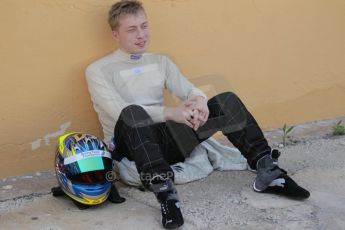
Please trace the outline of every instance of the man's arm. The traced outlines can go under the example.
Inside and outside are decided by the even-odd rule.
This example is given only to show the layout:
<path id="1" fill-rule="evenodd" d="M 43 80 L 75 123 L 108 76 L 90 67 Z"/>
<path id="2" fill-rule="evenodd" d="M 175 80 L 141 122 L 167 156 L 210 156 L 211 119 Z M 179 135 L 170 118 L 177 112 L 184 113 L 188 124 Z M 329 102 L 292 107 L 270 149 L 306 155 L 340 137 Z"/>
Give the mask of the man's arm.
<path id="1" fill-rule="evenodd" d="M 163 56 L 163 60 L 162 60 L 165 72 L 166 78 L 166 88 L 174 95 L 178 97 L 182 100 L 184 101 L 193 96 L 199 96 L 203 97 L 207 100 L 207 97 L 201 90 L 196 87 L 183 75 L 175 64 L 167 57 Z"/>
<path id="2" fill-rule="evenodd" d="M 184 102 L 182 106 L 165 109 L 165 118 L 169 120 L 170 119 L 176 122 L 184 123 L 196 130 L 205 123 L 208 117 L 209 113 L 207 105 L 207 97 L 201 90 L 197 88 L 189 81 L 185 78 L 174 63 L 168 58 L 164 56 L 165 60 L 165 71 L 167 79 L 166 82 L 166 87 L 176 96 L 183 100 Z"/>
<path id="3" fill-rule="evenodd" d="M 98 112 L 96 108 L 97 107 L 104 111 L 107 116 L 113 118 L 117 120 L 123 108 L 124 108 L 130 104 L 125 102 L 122 98 L 115 90 L 110 88 L 109 84 L 106 81 L 103 76 L 98 73 L 90 68 L 86 68 L 86 78 L 90 95 L 95 108 L 97 113 Z"/>

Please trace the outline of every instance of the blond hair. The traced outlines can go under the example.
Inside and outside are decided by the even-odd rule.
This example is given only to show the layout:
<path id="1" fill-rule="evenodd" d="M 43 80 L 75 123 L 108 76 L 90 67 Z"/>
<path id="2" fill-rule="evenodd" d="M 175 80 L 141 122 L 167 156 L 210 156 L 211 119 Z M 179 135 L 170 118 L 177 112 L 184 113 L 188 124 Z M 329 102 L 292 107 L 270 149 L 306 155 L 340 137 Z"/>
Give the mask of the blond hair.
<path id="1" fill-rule="evenodd" d="M 113 5 L 109 11 L 108 16 L 108 22 L 110 26 L 113 31 L 117 30 L 119 26 L 119 21 L 120 17 L 126 14 L 137 14 L 140 10 L 144 11 L 144 9 L 141 2 L 136 0 L 121 0 Z"/>

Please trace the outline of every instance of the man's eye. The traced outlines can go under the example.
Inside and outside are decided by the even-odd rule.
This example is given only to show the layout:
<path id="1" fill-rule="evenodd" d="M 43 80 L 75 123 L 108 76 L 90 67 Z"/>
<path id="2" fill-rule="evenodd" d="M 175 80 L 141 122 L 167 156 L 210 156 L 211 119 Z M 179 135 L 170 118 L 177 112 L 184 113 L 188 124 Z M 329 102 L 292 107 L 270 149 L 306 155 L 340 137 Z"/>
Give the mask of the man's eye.
<path id="1" fill-rule="evenodd" d="M 147 29 L 148 27 L 148 25 L 143 25 L 142 27 L 143 29 Z"/>
<path id="2" fill-rule="evenodd" d="M 131 33 L 135 31 L 135 29 L 130 29 L 126 32 L 130 32 Z"/>

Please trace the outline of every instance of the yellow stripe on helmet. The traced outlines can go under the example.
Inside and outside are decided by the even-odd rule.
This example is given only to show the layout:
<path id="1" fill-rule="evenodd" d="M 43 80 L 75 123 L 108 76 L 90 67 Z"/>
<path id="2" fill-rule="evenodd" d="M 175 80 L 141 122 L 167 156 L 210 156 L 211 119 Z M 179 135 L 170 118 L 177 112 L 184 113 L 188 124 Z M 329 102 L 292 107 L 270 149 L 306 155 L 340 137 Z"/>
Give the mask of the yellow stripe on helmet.
<path id="1" fill-rule="evenodd" d="M 65 148 L 64 142 L 66 138 L 70 136 L 71 135 L 75 134 L 77 132 L 72 132 L 65 134 L 59 137 L 59 141 L 58 142 L 59 146 L 59 150 L 60 154 L 64 154 Z"/>
<path id="2" fill-rule="evenodd" d="M 74 200 L 80 203 L 87 205 L 97 205 L 102 203 L 106 201 L 106 200 L 110 194 L 110 190 L 104 194 L 97 198 L 93 199 L 88 198 L 82 195 L 82 199 L 79 198 L 72 194 L 71 194 L 68 192 L 64 193 Z"/>

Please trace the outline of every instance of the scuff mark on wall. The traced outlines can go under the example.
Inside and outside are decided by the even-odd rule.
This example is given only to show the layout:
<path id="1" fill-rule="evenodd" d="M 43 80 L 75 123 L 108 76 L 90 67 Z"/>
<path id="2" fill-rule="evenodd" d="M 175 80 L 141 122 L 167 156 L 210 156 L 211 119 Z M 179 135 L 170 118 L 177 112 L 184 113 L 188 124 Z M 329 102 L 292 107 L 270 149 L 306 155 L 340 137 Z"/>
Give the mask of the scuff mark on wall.
<path id="1" fill-rule="evenodd" d="M 35 150 L 39 148 L 40 147 L 40 143 L 42 139 L 39 139 L 33 142 L 31 142 L 31 146 L 32 150 Z"/>
<path id="2" fill-rule="evenodd" d="M 67 128 L 71 126 L 72 122 L 70 121 L 61 125 L 59 130 L 57 132 L 51 133 L 46 134 L 43 138 L 40 138 L 30 143 L 31 145 L 31 149 L 34 150 L 39 149 L 41 145 L 41 141 L 44 140 L 46 146 L 50 144 L 50 140 L 58 136 L 62 135 L 66 132 Z"/>

